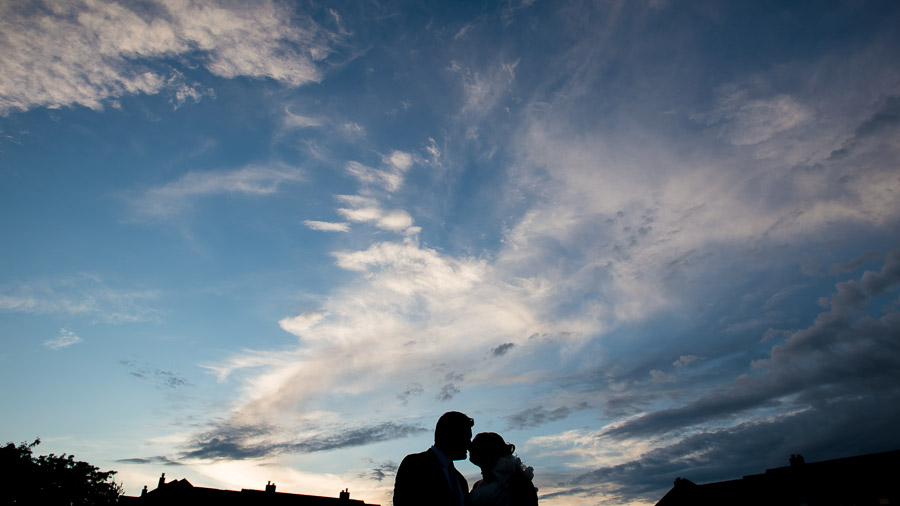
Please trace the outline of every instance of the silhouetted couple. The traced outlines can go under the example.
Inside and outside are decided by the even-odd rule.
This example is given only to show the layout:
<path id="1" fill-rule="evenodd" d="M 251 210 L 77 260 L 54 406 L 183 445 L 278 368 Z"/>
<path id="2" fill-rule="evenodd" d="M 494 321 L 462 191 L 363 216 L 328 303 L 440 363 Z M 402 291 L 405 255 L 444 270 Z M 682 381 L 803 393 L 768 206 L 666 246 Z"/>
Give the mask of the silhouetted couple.
<path id="1" fill-rule="evenodd" d="M 472 438 L 473 420 L 461 412 L 448 412 L 441 416 L 436 425 L 433 446 L 425 452 L 407 455 L 402 461 L 396 475 L 393 502 L 394 506 L 536 506 L 538 501 L 535 487 L 532 483 L 533 471 L 523 465 L 520 459 L 514 455 L 515 446 L 507 443 L 497 433 L 481 433 Z M 483 478 L 477 482 L 469 493 L 467 481 L 454 467 L 453 461 L 466 459 L 468 450 L 471 462 L 481 468 Z"/>

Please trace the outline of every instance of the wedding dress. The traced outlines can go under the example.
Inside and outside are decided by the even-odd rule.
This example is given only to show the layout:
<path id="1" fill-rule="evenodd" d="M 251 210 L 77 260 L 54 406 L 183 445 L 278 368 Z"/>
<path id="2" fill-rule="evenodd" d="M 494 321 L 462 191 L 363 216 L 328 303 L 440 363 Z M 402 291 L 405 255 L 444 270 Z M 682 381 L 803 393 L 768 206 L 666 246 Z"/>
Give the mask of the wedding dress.
<path id="1" fill-rule="evenodd" d="M 470 495 L 473 506 L 531 506 L 537 504 L 536 489 L 533 485 L 533 468 L 524 466 L 520 459 L 512 454 L 499 459 L 490 471 L 481 470 L 484 478 L 475 484 Z"/>

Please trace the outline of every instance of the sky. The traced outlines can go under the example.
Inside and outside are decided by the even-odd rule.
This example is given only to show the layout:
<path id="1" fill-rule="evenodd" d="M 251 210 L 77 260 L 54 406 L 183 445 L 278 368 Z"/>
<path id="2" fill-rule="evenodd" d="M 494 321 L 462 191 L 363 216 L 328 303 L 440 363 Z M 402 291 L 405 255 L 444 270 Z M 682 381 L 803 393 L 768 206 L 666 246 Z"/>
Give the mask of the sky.
<path id="1" fill-rule="evenodd" d="M 441 412 L 460 410 L 475 418 L 474 432 L 500 432 L 534 470 L 542 505 L 655 504 L 680 476 L 699 483 L 732 479 L 786 465 L 792 452 L 816 461 L 900 448 L 900 38 L 900 4 L 892 1 L 582 1 L 424 2 L 0 0 L 0 418 L 1 442 L 43 441 L 35 453 L 67 453 L 109 470 L 132 496 L 161 475 L 206 487 L 262 489 L 271 479 L 280 491 L 331 496 L 348 487 L 352 498 L 389 506 L 395 470 L 405 454 L 426 450 Z M 479 468 L 460 462 L 471 485 Z"/>

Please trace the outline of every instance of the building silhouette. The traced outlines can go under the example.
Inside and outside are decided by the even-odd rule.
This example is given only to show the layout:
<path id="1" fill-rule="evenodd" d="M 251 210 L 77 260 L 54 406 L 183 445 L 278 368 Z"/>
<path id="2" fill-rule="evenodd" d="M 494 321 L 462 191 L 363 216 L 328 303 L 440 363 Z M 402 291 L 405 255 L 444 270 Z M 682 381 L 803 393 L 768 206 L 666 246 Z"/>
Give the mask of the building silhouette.
<path id="1" fill-rule="evenodd" d="M 220 506 L 379 506 L 377 505 L 368 505 L 361 500 L 350 499 L 349 489 L 340 492 L 338 498 L 276 492 L 276 484 L 269 482 L 263 490 L 244 489 L 236 491 L 193 486 L 187 479 L 175 480 L 167 483 L 163 472 L 156 489 L 149 491 L 145 485 L 140 497 L 122 496 L 118 504 L 140 506 L 152 506 L 156 505 L 179 506 L 213 505 Z"/>
<path id="2" fill-rule="evenodd" d="M 806 463 L 801 455 L 791 455 L 789 466 L 767 469 L 765 473 L 745 476 L 739 479 L 698 485 L 685 478 L 677 478 L 672 488 L 655 506 L 758 505 L 789 506 L 865 506 L 900 505 L 900 450 L 886 452 L 810 463 Z"/>

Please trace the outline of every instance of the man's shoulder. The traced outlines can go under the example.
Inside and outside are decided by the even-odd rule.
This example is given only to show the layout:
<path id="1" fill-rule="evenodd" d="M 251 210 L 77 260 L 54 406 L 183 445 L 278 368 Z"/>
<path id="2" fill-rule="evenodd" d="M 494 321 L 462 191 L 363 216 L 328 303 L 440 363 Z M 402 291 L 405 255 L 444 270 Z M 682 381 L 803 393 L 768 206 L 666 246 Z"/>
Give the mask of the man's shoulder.
<path id="1" fill-rule="evenodd" d="M 412 463 L 420 464 L 426 462 L 436 462 L 437 458 L 433 451 L 430 449 L 419 453 L 415 453 L 407 455 L 400 464 L 407 463 L 413 464 Z"/>
<path id="2" fill-rule="evenodd" d="M 420 483 L 415 486 L 421 486 L 424 479 L 426 481 L 431 479 L 435 476 L 441 475 L 440 465 L 435 454 L 429 450 L 423 452 L 410 454 L 403 459 L 398 468 L 396 478 L 396 483 L 410 483 L 410 480 Z"/>

